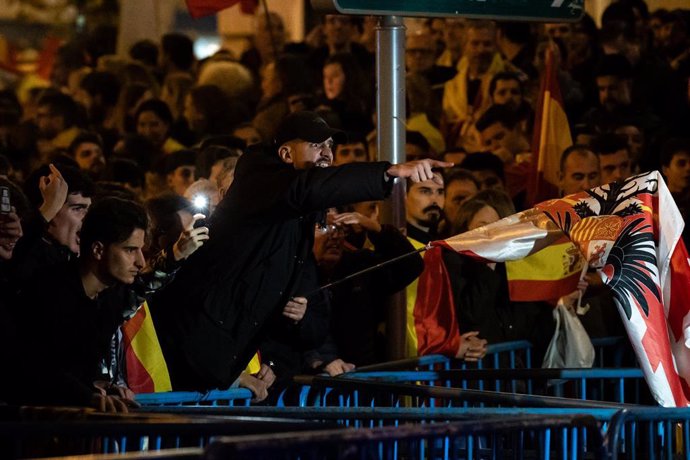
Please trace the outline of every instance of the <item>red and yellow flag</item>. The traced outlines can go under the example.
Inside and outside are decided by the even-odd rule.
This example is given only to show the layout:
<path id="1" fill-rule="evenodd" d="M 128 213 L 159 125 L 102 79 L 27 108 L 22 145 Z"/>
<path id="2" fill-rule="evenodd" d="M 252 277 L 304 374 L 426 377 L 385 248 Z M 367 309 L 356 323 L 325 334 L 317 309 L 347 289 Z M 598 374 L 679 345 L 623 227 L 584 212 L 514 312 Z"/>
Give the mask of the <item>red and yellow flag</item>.
<path id="1" fill-rule="evenodd" d="M 560 169 L 560 158 L 563 151 L 573 144 L 567 117 L 565 112 L 558 79 L 557 64 L 554 60 L 553 48 L 547 48 L 545 58 L 545 68 L 541 83 L 533 134 L 532 148 L 533 152 L 533 165 L 528 184 L 528 203 L 532 205 L 548 199 L 556 198 L 558 191 L 558 173 Z"/>
<path id="2" fill-rule="evenodd" d="M 461 340 L 449 275 L 442 258 L 442 248 L 435 247 L 426 251 L 424 255 L 424 270 L 420 276 L 407 287 L 406 354 L 406 358 L 433 354 L 440 354 L 454 358 L 459 350 Z M 416 250 L 422 248 L 423 244 L 413 239 L 408 238 Z"/>
<path id="3" fill-rule="evenodd" d="M 145 301 L 142 306 L 130 320 L 123 324 L 122 328 L 127 375 L 127 384 L 134 393 L 146 393 L 172 391 L 172 387 L 167 367 L 157 336 L 147 303 Z"/>

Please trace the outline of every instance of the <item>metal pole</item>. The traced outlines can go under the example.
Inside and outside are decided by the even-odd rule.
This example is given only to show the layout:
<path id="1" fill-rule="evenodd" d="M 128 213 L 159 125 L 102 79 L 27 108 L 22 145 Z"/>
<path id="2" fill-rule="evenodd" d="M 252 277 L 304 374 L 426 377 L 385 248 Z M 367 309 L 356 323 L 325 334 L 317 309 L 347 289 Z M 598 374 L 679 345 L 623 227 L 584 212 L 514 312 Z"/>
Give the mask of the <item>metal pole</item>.
<path id="1" fill-rule="evenodd" d="M 377 49 L 376 64 L 377 86 L 377 152 L 379 160 L 395 163 L 405 162 L 405 64 L 404 60 L 405 28 L 401 16 L 379 17 L 377 29 Z M 388 359 L 401 359 L 405 356 L 406 298 L 404 290 L 393 296 L 388 308 L 386 332 L 388 355 Z M 383 220 L 401 228 L 405 226 L 405 211 L 404 207 L 405 185 L 404 181 L 397 181 L 387 205 L 383 211 Z"/>

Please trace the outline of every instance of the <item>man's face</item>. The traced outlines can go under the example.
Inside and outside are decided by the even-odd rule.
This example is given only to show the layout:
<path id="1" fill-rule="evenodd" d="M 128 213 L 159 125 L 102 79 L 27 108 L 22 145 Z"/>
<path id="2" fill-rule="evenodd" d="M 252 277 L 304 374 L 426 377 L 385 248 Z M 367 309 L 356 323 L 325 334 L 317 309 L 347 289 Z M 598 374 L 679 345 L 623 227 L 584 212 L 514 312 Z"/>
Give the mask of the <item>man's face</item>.
<path id="1" fill-rule="evenodd" d="M 335 159 L 333 164 L 337 166 L 355 162 L 366 162 L 368 159 L 365 145 L 360 142 L 347 144 L 341 144 L 336 147 Z"/>
<path id="2" fill-rule="evenodd" d="M 628 81 L 615 76 L 600 76 L 596 78 L 600 105 L 609 111 L 611 111 L 621 106 L 627 106 L 631 104 L 631 99 Z"/>
<path id="3" fill-rule="evenodd" d="M 79 168 L 89 173 L 98 174 L 105 168 L 105 159 L 101 148 L 98 144 L 90 142 L 85 142 L 76 147 L 75 154 L 75 160 L 79 166 Z"/>
<path id="4" fill-rule="evenodd" d="M 340 63 L 331 63 L 323 67 L 323 82 L 324 92 L 327 99 L 332 100 L 343 96 L 344 88 L 345 90 L 346 77 L 345 73 Z"/>
<path id="5" fill-rule="evenodd" d="M 479 182 L 480 186 L 480 190 L 487 190 L 491 189 L 496 190 L 505 190 L 505 186 L 503 181 L 495 171 L 486 169 L 488 170 L 485 170 L 472 171 L 472 174 L 477 181 Z"/>
<path id="6" fill-rule="evenodd" d="M 281 157 L 286 163 L 293 164 L 295 169 L 308 169 L 312 167 L 328 167 L 332 165 L 333 161 L 333 139 L 331 138 L 321 143 L 298 140 L 291 141 L 283 145 L 280 149 Z M 282 150 L 289 149 L 289 151 Z"/>
<path id="7" fill-rule="evenodd" d="M 321 264 L 323 263 L 333 265 L 340 261 L 343 253 L 343 245 L 345 233 L 341 227 L 330 224 L 323 228 L 317 226 L 315 230 L 315 235 L 313 251 L 317 263 Z"/>
<path id="8" fill-rule="evenodd" d="M 143 111 L 140 115 L 137 121 L 137 133 L 149 139 L 155 146 L 159 147 L 163 145 L 168 135 L 169 126 L 152 111 Z"/>
<path id="9" fill-rule="evenodd" d="M 406 66 L 409 72 L 414 73 L 420 73 L 425 72 L 432 68 L 435 61 L 436 49 L 434 40 L 430 33 L 415 33 L 408 36 L 406 42 L 406 48 L 405 52 Z"/>
<path id="10" fill-rule="evenodd" d="M 591 152 L 587 152 L 583 154 L 579 152 L 574 152 L 567 157 L 563 171 L 561 171 L 560 186 L 564 194 L 567 195 L 587 190 L 600 185 L 599 163 L 595 154 Z"/>
<path id="11" fill-rule="evenodd" d="M 457 221 L 460 206 L 479 191 L 474 182 L 469 180 L 455 180 L 447 184 L 445 200 L 444 211 L 448 222 L 452 223 Z"/>
<path id="12" fill-rule="evenodd" d="M 236 128 L 233 132 L 232 135 L 241 139 L 245 141 L 246 145 L 248 146 L 260 143 L 262 141 L 261 136 L 257 129 L 253 126 L 249 125 L 240 128 Z"/>
<path id="13" fill-rule="evenodd" d="M 493 104 L 502 105 L 507 105 L 513 108 L 518 108 L 522 102 L 522 95 L 519 82 L 512 79 L 506 79 L 504 80 L 497 80 L 495 89 L 492 95 Z"/>
<path id="14" fill-rule="evenodd" d="M 614 132 L 625 137 L 628 143 L 631 158 L 637 161 L 641 158 L 644 147 L 644 135 L 638 127 L 631 125 L 618 127 Z"/>
<path id="15" fill-rule="evenodd" d="M 670 163 L 668 166 L 662 166 L 662 172 L 666 178 L 668 187 L 671 192 L 678 193 L 688 190 L 690 187 L 690 152 L 681 151 L 674 154 Z"/>
<path id="16" fill-rule="evenodd" d="M 480 136 L 483 150 L 493 152 L 495 152 L 504 145 L 505 140 L 509 136 L 511 131 L 499 122 L 490 125 L 480 132 Z"/>
<path id="17" fill-rule="evenodd" d="M 436 226 L 441 219 L 445 195 L 444 190 L 444 186 L 438 184 L 432 180 L 422 181 L 424 182 L 413 183 L 407 192 L 406 199 L 406 211 L 407 221 L 415 225 L 423 227 L 429 227 Z M 435 177 L 440 178 L 440 174 L 435 173 Z"/>
<path id="18" fill-rule="evenodd" d="M 603 184 L 626 179 L 631 176 L 631 160 L 627 149 L 623 149 L 611 154 L 599 156 L 600 170 L 600 182 Z"/>
<path id="19" fill-rule="evenodd" d="M 480 71 L 485 72 L 489 68 L 495 52 L 495 33 L 493 29 L 487 28 L 469 28 L 467 31 L 467 39 L 464 54 L 469 60 L 471 64 L 479 66 Z"/>
<path id="20" fill-rule="evenodd" d="M 65 203 L 57 214 L 50 222 L 48 226 L 48 233 L 59 243 L 67 247 L 75 254 L 79 254 L 79 233 L 81 229 L 83 219 L 86 214 L 91 203 L 91 198 L 83 197 L 80 192 L 68 195 Z"/>
<path id="21" fill-rule="evenodd" d="M 145 266 L 145 260 L 142 251 L 145 241 L 145 231 L 142 229 L 135 229 L 127 240 L 120 243 L 115 243 L 105 246 L 102 259 L 103 269 L 105 273 L 111 281 L 119 282 L 125 284 L 132 284 L 139 273 Z"/>
<path id="22" fill-rule="evenodd" d="M 346 46 L 352 40 L 354 29 L 350 17 L 342 15 L 327 15 L 324 24 L 324 32 L 328 46 L 341 47 Z"/>
<path id="23" fill-rule="evenodd" d="M 564 44 L 568 46 L 572 35 L 572 28 L 571 24 L 565 23 L 546 23 L 545 26 L 545 31 L 549 38 L 555 39 L 557 38 L 563 40 Z"/>
<path id="24" fill-rule="evenodd" d="M 464 44 L 466 25 L 465 19 L 449 18 L 445 22 L 445 26 L 443 32 L 444 41 L 447 49 L 457 50 L 461 50 Z"/>
<path id="25" fill-rule="evenodd" d="M 173 172 L 172 172 L 167 175 L 167 183 L 169 188 L 175 193 L 181 196 L 183 196 L 188 187 L 195 181 L 195 166 L 190 165 L 178 166 Z"/>
<path id="26" fill-rule="evenodd" d="M 54 139 L 59 133 L 65 129 L 63 117 L 52 112 L 50 106 L 38 106 L 36 113 L 36 123 L 41 136 L 47 139 Z"/>

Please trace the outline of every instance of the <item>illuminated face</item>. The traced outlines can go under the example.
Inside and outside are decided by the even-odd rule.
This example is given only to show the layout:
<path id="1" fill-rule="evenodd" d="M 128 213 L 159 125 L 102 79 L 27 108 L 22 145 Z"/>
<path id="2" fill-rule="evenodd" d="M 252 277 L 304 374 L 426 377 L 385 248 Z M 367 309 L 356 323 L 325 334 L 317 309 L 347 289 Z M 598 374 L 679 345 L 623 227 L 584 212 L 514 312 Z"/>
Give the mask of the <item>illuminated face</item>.
<path id="1" fill-rule="evenodd" d="M 145 266 L 145 261 L 142 250 L 144 246 L 145 238 L 145 231 L 142 229 L 135 229 L 127 240 L 119 243 L 115 243 L 107 245 L 103 248 L 103 254 L 101 260 L 103 273 L 110 282 L 119 282 L 125 284 L 132 284 L 136 277 Z"/>
<path id="2" fill-rule="evenodd" d="M 432 68 L 435 62 L 436 48 L 433 37 L 427 33 L 413 34 L 407 36 L 405 53 L 406 65 L 409 72 L 414 73 L 422 73 Z"/>
<path id="3" fill-rule="evenodd" d="M 341 64 L 337 63 L 332 63 L 325 66 L 323 70 L 323 80 L 324 92 L 327 99 L 332 100 L 341 97 L 345 88 L 346 76 Z"/>
<path id="4" fill-rule="evenodd" d="M 500 220 L 500 217 L 496 211 L 493 207 L 487 205 L 477 211 L 470 221 L 468 225 L 468 230 L 472 230 L 489 224 Z"/>
<path id="5" fill-rule="evenodd" d="M 82 142 L 76 149 L 74 153 L 75 160 L 79 166 L 79 168 L 89 173 L 98 174 L 105 168 L 105 159 L 100 145 L 90 142 Z"/>
<path id="6" fill-rule="evenodd" d="M 416 226 L 429 228 L 438 224 L 442 217 L 442 210 L 444 205 L 445 193 L 444 186 L 438 184 L 432 180 L 422 181 L 424 182 L 413 183 L 407 192 L 406 199 L 406 213 L 407 221 Z M 440 174 L 435 173 L 435 177 L 440 178 Z"/>
<path id="7" fill-rule="evenodd" d="M 480 71 L 485 72 L 489 68 L 495 52 L 495 33 L 493 29 L 489 28 L 468 28 L 464 55 L 469 59 L 470 63 L 479 66 Z"/>
<path id="8" fill-rule="evenodd" d="M 599 155 L 600 171 L 600 181 L 603 185 L 611 182 L 624 180 L 631 176 L 631 161 L 627 149 L 623 149 L 608 155 Z"/>
<path id="9" fill-rule="evenodd" d="M 83 197 L 80 193 L 68 194 L 66 201 L 60 210 L 48 225 L 48 233 L 59 243 L 67 247 L 75 254 L 79 254 L 79 233 L 85 216 L 91 203 L 91 198 Z"/>
<path id="10" fill-rule="evenodd" d="M 600 181 L 599 162 L 596 155 L 588 150 L 583 152 L 575 152 L 569 155 L 564 165 L 564 170 L 561 171 L 560 184 L 561 189 L 565 195 L 571 194 L 591 189 L 600 185 Z"/>
<path id="11" fill-rule="evenodd" d="M 195 180 L 195 166 L 191 165 L 178 166 L 174 171 L 173 171 L 167 175 L 167 183 L 169 188 L 178 195 L 183 196 L 187 189 Z"/>
<path id="12" fill-rule="evenodd" d="M 454 180 L 448 184 L 445 191 L 446 193 L 444 210 L 447 221 L 452 223 L 457 221 L 460 206 L 479 191 L 475 183 L 470 180 Z"/>
<path id="13" fill-rule="evenodd" d="M 610 111 L 621 106 L 628 106 L 631 102 L 630 87 L 629 82 L 618 77 L 614 76 L 600 76 L 596 78 L 600 105 Z"/>
<path id="14" fill-rule="evenodd" d="M 325 141 L 320 143 L 297 140 L 290 141 L 280 147 L 279 153 L 284 162 L 293 165 L 295 169 L 308 169 L 312 167 L 328 167 L 332 165 L 333 161 L 333 139 L 330 138 Z"/>
<path id="15" fill-rule="evenodd" d="M 506 138 L 510 132 L 502 123 L 495 123 L 490 125 L 480 132 L 480 136 L 482 144 L 482 148 L 486 151 L 495 152 L 502 146 Z"/>
<path id="16" fill-rule="evenodd" d="M 139 116 L 137 120 L 137 133 L 147 138 L 157 147 L 161 147 L 165 142 L 168 136 L 169 125 L 156 115 L 156 113 L 152 111 L 144 111 Z"/>
<path id="17" fill-rule="evenodd" d="M 520 84 L 518 81 L 511 79 L 506 79 L 504 80 L 497 80 L 495 89 L 492 95 L 493 103 L 499 105 L 507 105 L 514 108 L 519 107 L 522 102 L 522 93 L 520 88 Z"/>
<path id="18" fill-rule="evenodd" d="M 336 147 L 334 165 L 338 166 L 339 165 L 356 162 L 364 162 L 368 161 L 366 149 L 365 145 L 360 142 L 349 144 L 341 144 Z"/>
<path id="19" fill-rule="evenodd" d="M 669 190 L 674 193 L 678 193 L 686 191 L 690 186 L 690 152 L 680 151 L 673 155 L 671 162 L 668 166 L 662 166 L 662 171 L 666 179 Z"/>

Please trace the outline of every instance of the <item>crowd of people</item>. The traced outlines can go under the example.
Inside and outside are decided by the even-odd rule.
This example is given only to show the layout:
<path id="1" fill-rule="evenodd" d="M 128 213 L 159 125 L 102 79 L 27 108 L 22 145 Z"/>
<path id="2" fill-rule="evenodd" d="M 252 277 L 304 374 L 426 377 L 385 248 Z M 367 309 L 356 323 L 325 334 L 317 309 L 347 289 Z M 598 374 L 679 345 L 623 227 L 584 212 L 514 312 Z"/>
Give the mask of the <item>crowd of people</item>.
<path id="1" fill-rule="evenodd" d="M 407 29 L 405 46 L 407 127 L 404 165 L 376 162 L 375 83 L 375 19 L 327 14 L 302 43 L 289 43 L 282 19 L 275 13 L 258 15 L 252 45 L 239 57 L 224 49 L 201 61 L 195 59 L 192 39 L 176 33 L 134 44 L 125 58 L 79 37 L 59 47 L 49 83 L 30 88 L 20 82 L 0 90 L 0 268 L 3 365 L 18 377 L 0 383 L 0 402 L 84 405 L 125 412 L 133 402 L 120 328 L 148 303 L 173 388 L 203 390 L 235 384 L 250 388 L 258 401 L 278 392 L 296 374 L 306 372 L 338 374 L 386 359 L 384 318 L 388 296 L 408 287 L 407 355 L 417 355 L 414 309 L 428 262 L 417 254 L 324 291 L 318 287 L 416 249 L 434 240 L 471 230 L 532 206 L 525 192 L 534 149 L 534 118 L 547 54 L 553 56 L 573 142 L 560 157 L 559 194 L 566 195 L 659 168 L 684 217 L 690 206 L 690 11 L 649 11 L 644 0 L 617 0 L 605 10 L 599 28 L 587 14 L 576 23 L 538 24 L 437 18 L 417 21 Z M 524 339 L 533 342 L 538 363 L 554 331 L 551 303 L 511 301 L 504 264 L 487 264 L 444 250 L 460 340 L 449 354 L 472 362 L 484 356 L 487 343 Z M 581 319 L 591 337 L 623 334 L 612 299 L 595 273 L 588 273 L 581 287 L 588 310 Z M 406 229 L 380 223 L 380 206 L 396 178 L 406 179 Z"/>

